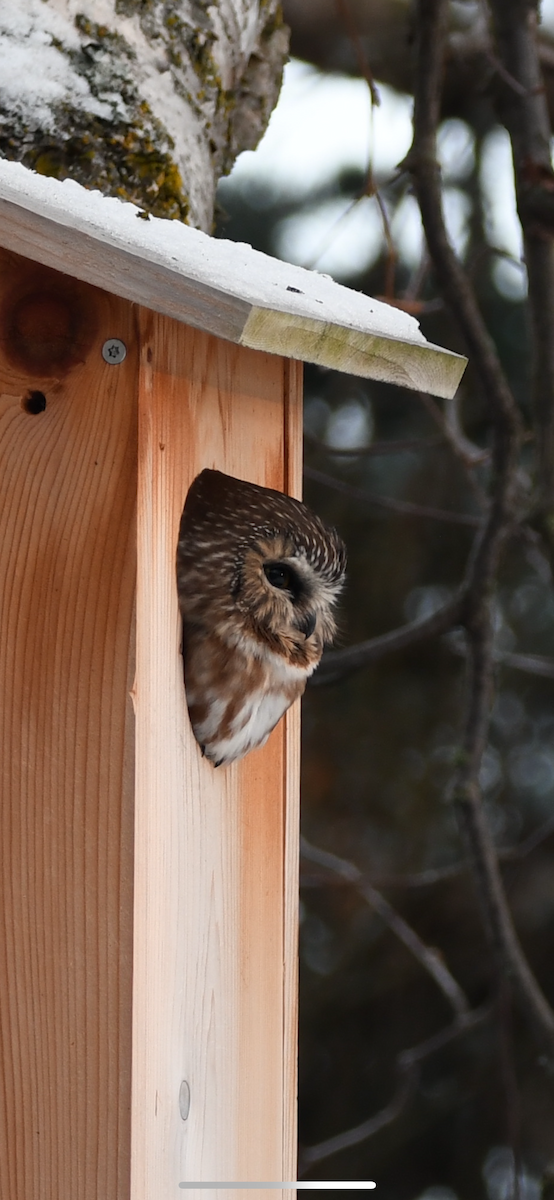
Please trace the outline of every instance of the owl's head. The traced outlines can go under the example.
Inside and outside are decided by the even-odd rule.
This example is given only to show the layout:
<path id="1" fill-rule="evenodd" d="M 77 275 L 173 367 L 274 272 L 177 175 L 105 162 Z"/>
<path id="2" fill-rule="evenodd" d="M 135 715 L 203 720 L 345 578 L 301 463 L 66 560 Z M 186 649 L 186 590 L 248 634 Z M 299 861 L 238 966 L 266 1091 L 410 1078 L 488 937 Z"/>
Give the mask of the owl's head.
<path id="1" fill-rule="evenodd" d="M 345 547 L 335 530 L 328 527 L 302 503 L 279 492 L 241 481 L 213 470 L 204 470 L 194 481 L 188 494 L 181 525 L 178 555 L 178 575 L 181 607 L 185 621 L 204 624 L 208 618 L 231 645 L 242 637 L 284 656 L 289 662 L 310 670 L 319 662 L 324 645 L 332 641 L 335 631 L 333 608 L 344 582 L 346 559 Z"/>

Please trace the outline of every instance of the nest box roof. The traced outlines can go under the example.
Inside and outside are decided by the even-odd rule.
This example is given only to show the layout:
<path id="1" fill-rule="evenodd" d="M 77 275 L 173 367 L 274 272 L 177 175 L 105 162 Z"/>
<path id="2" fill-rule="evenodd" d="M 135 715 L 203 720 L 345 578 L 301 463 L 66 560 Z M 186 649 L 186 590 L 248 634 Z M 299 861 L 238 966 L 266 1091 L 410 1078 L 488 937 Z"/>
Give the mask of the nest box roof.
<path id="1" fill-rule="evenodd" d="M 398 309 L 338 284 L 327 276 L 276 260 L 245 245 L 213 238 L 180 222 L 147 217 L 131 204 L 87 190 L 72 180 L 62 182 L 41 176 L 15 162 L 0 160 L 0 246 L 232 342 L 446 397 L 453 397 L 466 365 L 465 358 L 427 342 L 414 318 Z"/>

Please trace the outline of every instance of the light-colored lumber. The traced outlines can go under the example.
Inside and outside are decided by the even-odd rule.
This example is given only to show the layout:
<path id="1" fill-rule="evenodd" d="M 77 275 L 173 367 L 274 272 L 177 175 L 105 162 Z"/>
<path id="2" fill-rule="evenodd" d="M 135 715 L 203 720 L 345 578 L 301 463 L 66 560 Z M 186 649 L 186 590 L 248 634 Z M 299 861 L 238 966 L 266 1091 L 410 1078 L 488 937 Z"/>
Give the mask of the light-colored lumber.
<path id="1" fill-rule="evenodd" d="M 413 315 L 340 285 L 327 276 L 273 259 L 246 246 L 216 239 L 176 221 L 157 219 L 141 220 L 136 206 L 89 191 L 70 180 L 60 181 L 38 175 L 17 163 L 0 159 L 0 243 L 28 257 L 190 325 L 236 343 L 446 397 L 455 395 L 467 359 L 427 342 Z"/>
<path id="2" fill-rule="evenodd" d="M 208 465 L 299 495 L 301 460 L 301 365 L 220 341 L 133 305 L 4 252 L 0 257 L 0 624 L 1 876 L 0 885 L 0 1196 L 6 1200 L 170 1200 L 184 1180 L 294 1179 L 296 1158 L 297 917 L 299 709 L 292 709 L 263 749 L 218 772 L 201 759 L 185 709 L 175 578 L 175 551 L 181 510 L 192 476 Z M 126 342 L 127 358 L 116 368 L 102 361 L 102 344 L 115 336 Z M 31 392 L 46 396 L 45 412 L 27 412 Z M 189 1088 L 190 1112 L 183 1120 L 179 1103 Z"/>
<path id="3" fill-rule="evenodd" d="M 9 1200 L 121 1200 L 129 1194 L 133 745 L 133 715 L 129 697 L 134 655 L 136 447 L 136 341 L 132 308 L 126 302 L 2 253 L 0 257 L 0 731 L 1 790 L 0 957 L 0 1197 Z M 115 334 L 127 341 L 128 359 L 117 369 L 105 364 L 99 351 L 104 339 Z M 23 407 L 30 388 L 45 393 L 46 411 L 33 416 Z"/>
<path id="4" fill-rule="evenodd" d="M 206 1192 L 177 1192 L 179 1181 L 295 1179 L 297 862 L 298 850 L 298 711 L 294 708 L 272 734 L 267 745 L 240 762 L 217 770 L 202 758 L 186 717 L 175 576 L 176 535 L 187 488 L 202 467 L 214 467 L 267 486 L 299 492 L 301 454 L 300 368 L 274 356 L 237 347 L 145 310 L 141 314 L 139 429 L 136 727 L 137 731 L 136 783 L 132 1132 L 132 1200 L 171 1200 L 181 1194 L 199 1200 Z M 190 1112 L 184 1121 L 178 1106 L 184 1080 L 190 1091 Z M 233 1193 L 244 1200 L 265 1200 L 265 1193 L 247 1190 Z M 213 1200 L 227 1200 L 227 1193 L 218 1189 Z"/>

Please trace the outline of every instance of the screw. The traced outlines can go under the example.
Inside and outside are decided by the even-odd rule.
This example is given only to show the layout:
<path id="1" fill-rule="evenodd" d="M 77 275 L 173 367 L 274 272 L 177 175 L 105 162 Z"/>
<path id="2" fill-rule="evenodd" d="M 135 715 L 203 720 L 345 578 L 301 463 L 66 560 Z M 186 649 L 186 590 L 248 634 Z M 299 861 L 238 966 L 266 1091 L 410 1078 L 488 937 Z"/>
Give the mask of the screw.
<path id="1" fill-rule="evenodd" d="M 111 365 L 118 365 L 125 359 L 127 352 L 124 342 L 116 338 L 110 338 L 102 345 L 102 356 L 105 362 Z"/>
<path id="2" fill-rule="evenodd" d="M 184 1121 L 188 1118 L 190 1107 L 190 1088 L 188 1082 L 184 1080 L 180 1084 L 179 1099 L 179 1108 L 181 1117 Z"/>

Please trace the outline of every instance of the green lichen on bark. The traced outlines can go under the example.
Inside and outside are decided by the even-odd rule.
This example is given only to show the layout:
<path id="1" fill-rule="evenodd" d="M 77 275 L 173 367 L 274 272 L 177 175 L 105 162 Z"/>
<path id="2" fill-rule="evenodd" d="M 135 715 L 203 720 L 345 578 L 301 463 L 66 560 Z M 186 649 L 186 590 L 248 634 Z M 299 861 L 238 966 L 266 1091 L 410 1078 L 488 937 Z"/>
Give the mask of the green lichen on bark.
<path id="1" fill-rule="evenodd" d="M 154 120 L 150 115 L 143 125 L 109 124 L 97 118 L 78 119 L 79 115 L 71 111 L 64 130 L 62 113 L 55 136 L 39 130 L 34 133 L 16 126 L 11 129 L 4 126 L 0 135 L 0 156 L 18 161 L 41 174 L 62 179 L 71 178 L 85 186 L 134 203 L 157 216 L 187 221 L 189 206 L 182 179 L 171 154 L 160 150 L 161 135 L 156 142 Z"/>
<path id="2" fill-rule="evenodd" d="M 136 55 L 119 34 L 79 13 L 74 20 L 83 42 L 78 50 L 52 44 L 62 52 L 80 77 L 86 79 L 92 96 L 102 102 L 107 93 L 117 97 L 118 118 L 107 120 L 64 103 L 55 107 L 55 130 L 51 132 L 40 127 L 34 129 L 20 119 L 3 114 L 0 126 L 0 154 L 7 158 L 14 158 L 39 173 L 61 179 L 70 177 L 83 185 L 135 203 L 157 216 L 187 220 L 190 206 L 181 176 L 173 157 L 174 142 L 139 94 L 133 75 Z"/>
<path id="3" fill-rule="evenodd" d="M 261 32 L 257 50 L 251 55 L 242 79 L 230 98 L 232 105 L 229 124 L 228 154 L 225 166 L 227 173 L 231 169 L 236 157 L 242 150 L 255 148 L 266 128 L 277 101 L 281 85 L 284 65 L 288 55 L 289 31 L 284 22 L 280 5 L 276 6 L 269 0 L 262 0 L 261 9 L 268 8 L 267 18 Z"/>

